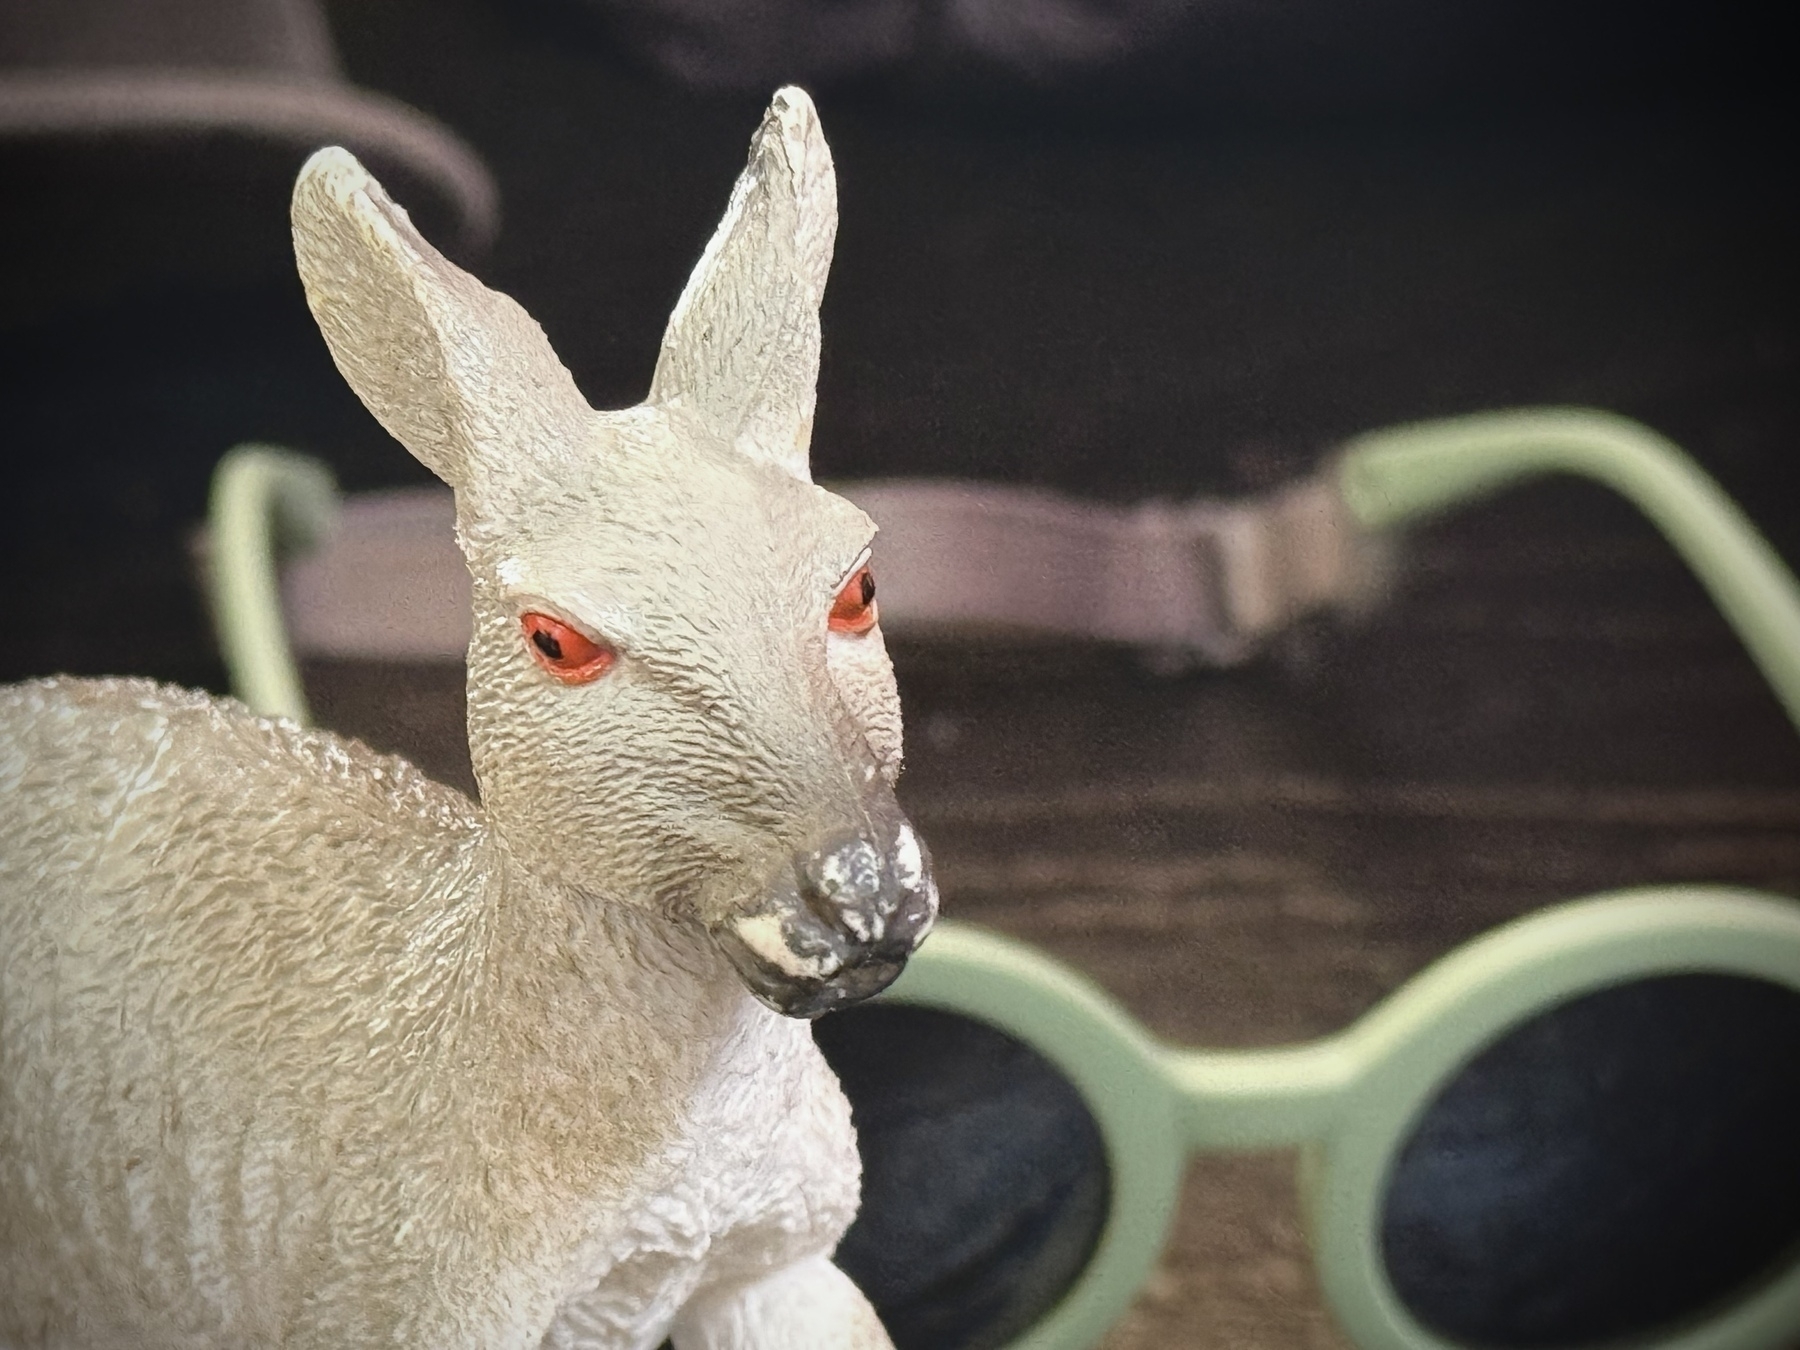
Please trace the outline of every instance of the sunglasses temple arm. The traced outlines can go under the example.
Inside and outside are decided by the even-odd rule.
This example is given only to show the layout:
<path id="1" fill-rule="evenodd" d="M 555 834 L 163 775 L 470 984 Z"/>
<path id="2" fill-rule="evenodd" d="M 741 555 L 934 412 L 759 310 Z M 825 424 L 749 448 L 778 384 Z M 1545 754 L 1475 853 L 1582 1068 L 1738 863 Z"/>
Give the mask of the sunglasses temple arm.
<path id="1" fill-rule="evenodd" d="M 1526 479 L 1548 473 L 1570 473 L 1593 479 L 1619 492 L 1648 516 L 1697 575 L 1769 681 L 1790 720 L 1800 729 L 1800 590 L 1791 571 L 1719 486 L 1673 443 L 1638 423 L 1613 415 L 1578 409 L 1543 409 L 1487 414 L 1411 425 L 1361 436 L 1345 446 L 1339 465 L 1339 487 L 1352 513 L 1365 528 L 1382 530 L 1404 525 Z"/>
<path id="2" fill-rule="evenodd" d="M 204 562 L 207 596 L 233 693 L 258 713 L 309 724 L 309 710 L 283 621 L 278 574 L 278 555 L 285 552 L 306 552 L 325 540 L 337 517 L 337 490 L 330 471 L 321 463 L 298 454 L 264 446 L 243 445 L 225 454 L 213 476 Z"/>
<path id="3" fill-rule="evenodd" d="M 1359 1073 L 1359 1060 L 1341 1036 L 1312 1043 L 1264 1050 L 1218 1051 L 1164 1048 L 1163 1076 L 1177 1091 L 1178 1130 L 1188 1150 L 1254 1150 L 1302 1145 L 1325 1137 L 1335 1119 L 1346 1090 Z"/>

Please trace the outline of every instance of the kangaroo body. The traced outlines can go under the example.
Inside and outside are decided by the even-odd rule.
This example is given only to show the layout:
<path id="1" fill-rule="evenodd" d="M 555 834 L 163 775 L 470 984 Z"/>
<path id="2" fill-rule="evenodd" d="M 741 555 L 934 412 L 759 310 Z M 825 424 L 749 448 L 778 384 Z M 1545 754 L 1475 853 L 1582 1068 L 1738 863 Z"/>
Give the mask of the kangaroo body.
<path id="1" fill-rule="evenodd" d="M 830 1248 L 855 1212 L 856 1162 L 846 1106 L 805 1025 L 760 1006 L 704 938 L 624 910 L 595 913 L 576 896 L 510 871 L 474 805 L 397 760 L 328 734 L 268 722 L 231 703 L 134 681 L 46 681 L 0 693 L 1 948 L 8 994 L 0 1070 L 0 1305 L 19 1344 L 91 1334 L 90 1345 L 179 1345 L 209 1327 L 224 1344 L 654 1346 L 698 1286 L 774 1269 Z M 85 1203 L 55 1215 L 39 1205 L 73 1192 Z M 58 1071 L 33 1085 L 48 1050 Z"/>
<path id="2" fill-rule="evenodd" d="M 136 681 L 45 680 L 0 691 L 0 1346 L 653 1347 L 671 1333 L 682 1350 L 888 1346 L 869 1305 L 827 1259 L 856 1211 L 858 1167 L 847 1105 L 801 1017 L 881 987 L 929 924 L 936 893 L 888 787 L 899 764 L 897 709 L 878 631 L 839 635 L 824 619 L 871 533 L 866 519 L 804 478 L 821 265 L 817 195 L 831 168 L 805 95 L 785 90 L 764 126 L 726 221 L 677 311 L 649 404 L 620 414 L 588 411 L 524 314 L 436 256 L 348 155 L 322 151 L 296 189 L 295 231 L 310 300 L 342 369 L 390 429 L 457 488 L 460 535 L 476 584 L 469 720 L 481 805 L 351 741 L 254 716 L 237 703 Z M 747 310 L 734 249 L 777 294 Z"/>

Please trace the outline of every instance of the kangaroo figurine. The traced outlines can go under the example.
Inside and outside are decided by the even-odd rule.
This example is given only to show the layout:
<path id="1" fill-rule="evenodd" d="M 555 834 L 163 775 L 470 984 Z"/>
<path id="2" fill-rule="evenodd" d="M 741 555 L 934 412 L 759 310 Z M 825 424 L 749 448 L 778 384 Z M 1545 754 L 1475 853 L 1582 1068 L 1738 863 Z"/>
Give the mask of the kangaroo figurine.
<path id="1" fill-rule="evenodd" d="M 623 412 L 593 412 L 524 310 L 443 259 L 348 152 L 321 150 L 302 170 L 293 197 L 293 236 L 307 297 L 340 371 L 382 424 L 456 491 L 458 537 L 474 580 L 467 722 L 481 805 L 358 743 L 253 715 L 237 703 L 133 680 L 48 679 L 0 690 L 0 1347 L 655 1347 L 668 1335 L 681 1350 L 864 1350 L 891 1345 L 867 1301 L 828 1259 L 858 1205 L 859 1167 L 847 1105 L 804 1019 L 878 991 L 896 976 L 937 912 L 928 860 L 891 791 L 901 763 L 901 718 L 867 573 L 870 519 L 808 480 L 820 299 L 836 229 L 833 167 L 810 100 L 792 88 L 775 96 L 723 220 L 673 312 L 647 401 Z"/>

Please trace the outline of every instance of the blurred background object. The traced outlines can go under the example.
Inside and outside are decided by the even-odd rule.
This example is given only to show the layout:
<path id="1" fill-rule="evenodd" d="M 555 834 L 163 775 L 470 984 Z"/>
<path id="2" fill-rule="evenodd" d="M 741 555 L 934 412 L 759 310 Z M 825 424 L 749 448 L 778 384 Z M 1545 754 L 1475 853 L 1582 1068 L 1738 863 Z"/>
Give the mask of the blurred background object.
<path id="1" fill-rule="evenodd" d="M 595 404 L 624 406 L 644 394 L 665 316 L 716 218 L 773 83 L 811 80 L 839 168 L 843 224 L 828 299 L 815 457 L 821 477 L 952 475 L 1030 484 L 1115 502 L 1259 491 L 1302 474 L 1344 437 L 1396 421 L 1530 402 L 1597 404 L 1644 420 L 1690 449 L 1791 560 L 1800 552 L 1800 210 L 1789 165 L 1792 42 L 1751 5 L 1255 4 L 652 4 L 645 0 L 335 0 L 318 13 L 243 4 L 193 30 L 159 19 L 128 45 L 158 67 L 256 68 L 260 82 L 404 115 L 492 167 L 506 225 L 475 269 L 537 316 Z M 1550 482 L 1423 532 L 1392 603 L 1357 627 L 1307 627 L 1244 670 L 1161 680 L 1108 649 L 897 650 L 909 721 L 908 808 L 935 845 L 950 911 L 1028 937 L 1094 974 L 1159 1031 L 1209 1045 L 1264 1044 L 1332 1031 L 1454 942 L 1542 903 L 1637 881 L 1718 880 L 1800 891 L 1800 760 L 1791 730 L 1704 596 L 1643 521 L 1595 488 Z M 213 464 L 231 444 L 257 439 L 319 454 L 349 490 L 422 482 L 422 472 L 354 402 L 307 316 L 285 247 L 285 191 L 311 135 L 180 125 L 44 130 L 30 99 L 73 65 L 54 25 L 99 1 L 0 0 L 0 392 L 5 406 L 0 675 L 127 672 L 223 688 L 187 551 Z M 1112 1344 L 1337 1345 L 1311 1288 L 1285 1157 L 1199 1165 L 1165 1269 Z M 307 671 L 319 720 L 413 756 L 466 787 L 457 667 L 320 663 Z M 481 217 L 441 174 L 321 122 L 374 163 L 437 241 Z M 967 1077 L 942 1089 L 979 1135 L 994 1052 L 964 1046 Z M 876 1126 L 917 1131 L 901 1111 Z"/>
<path id="2" fill-rule="evenodd" d="M 1058 98 L 1102 98 L 1180 106 L 1318 115 L 1363 108 L 1496 100 L 1519 103 L 1640 88 L 1648 82 L 1692 80 L 1697 73 L 1778 76 L 1771 52 L 1757 43 L 1749 5 L 1629 4 L 1619 0 L 1474 0 L 1453 6 L 1406 0 L 1347 5 L 1333 0 L 775 0 L 521 0 L 574 13 L 675 80 L 701 90 L 758 90 L 784 80 L 836 84 L 882 80 L 890 86 L 980 98 L 1034 91 Z"/>
<path id="3" fill-rule="evenodd" d="M 10 288 L 12 312 L 33 303 L 48 307 L 76 295 L 103 296 L 163 262 L 183 258 L 185 274 L 215 282 L 244 268 L 259 245 L 264 268 L 286 233 L 268 188 L 290 182 L 300 159 L 322 143 L 346 144 L 391 178 L 447 247 L 477 250 L 491 243 L 498 226 L 497 191 L 482 161 L 448 129 L 402 102 L 358 89 L 344 80 L 324 17 L 314 0 L 8 0 L 0 9 L 0 136 L 19 156 L 9 194 L 15 227 L 32 232 L 14 242 L 32 261 Z"/>

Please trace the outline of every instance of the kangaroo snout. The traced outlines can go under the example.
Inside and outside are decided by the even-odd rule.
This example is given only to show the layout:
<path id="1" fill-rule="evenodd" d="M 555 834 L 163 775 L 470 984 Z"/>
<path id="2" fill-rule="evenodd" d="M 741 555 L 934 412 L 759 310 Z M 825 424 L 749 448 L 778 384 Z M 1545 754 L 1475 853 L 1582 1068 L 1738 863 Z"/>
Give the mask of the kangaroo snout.
<path id="1" fill-rule="evenodd" d="M 721 947 L 751 991 L 768 1006 L 789 1016 L 811 1018 L 877 994 L 897 977 L 935 919 L 939 899 L 924 844 L 890 799 L 855 828 L 833 830 L 793 856 L 758 900 L 714 929 Z"/>

